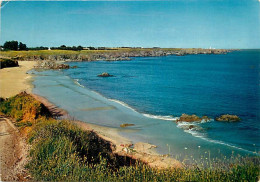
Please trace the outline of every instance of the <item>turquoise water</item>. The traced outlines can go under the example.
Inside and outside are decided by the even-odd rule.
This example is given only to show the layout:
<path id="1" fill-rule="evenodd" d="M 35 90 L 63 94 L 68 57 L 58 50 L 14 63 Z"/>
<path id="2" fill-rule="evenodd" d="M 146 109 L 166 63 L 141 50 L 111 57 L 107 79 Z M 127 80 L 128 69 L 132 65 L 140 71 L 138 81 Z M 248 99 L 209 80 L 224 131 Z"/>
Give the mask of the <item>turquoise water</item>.
<path id="1" fill-rule="evenodd" d="M 44 96 L 52 102 L 68 111 L 70 115 L 83 121 L 100 125 L 117 128 L 121 134 L 135 141 L 143 141 L 158 145 L 157 151 L 164 154 L 168 153 L 179 156 L 192 155 L 197 158 L 210 152 L 211 156 L 228 155 L 233 153 L 250 154 L 260 151 L 259 141 L 260 137 L 259 128 L 259 72 L 260 54 L 259 50 L 234 51 L 226 55 L 198 55 L 155 57 L 135 58 L 131 61 L 109 62 L 102 61 L 96 62 L 71 62 L 71 66 L 75 65 L 79 68 L 60 71 L 53 71 L 35 72 L 36 76 L 34 83 L 35 87 L 34 92 Z M 198 124 L 196 128 L 191 130 L 183 130 L 188 123 L 177 124 L 173 121 L 183 113 L 194 114 L 201 116 L 206 115 L 213 118 L 210 122 Z M 214 121 L 215 117 L 225 113 L 238 115 L 243 121 L 234 123 L 222 123 Z M 119 129 L 121 123 L 133 123 L 136 125 L 128 129 Z M 103 72 L 107 72 L 115 76 L 104 79 L 96 76 Z"/>

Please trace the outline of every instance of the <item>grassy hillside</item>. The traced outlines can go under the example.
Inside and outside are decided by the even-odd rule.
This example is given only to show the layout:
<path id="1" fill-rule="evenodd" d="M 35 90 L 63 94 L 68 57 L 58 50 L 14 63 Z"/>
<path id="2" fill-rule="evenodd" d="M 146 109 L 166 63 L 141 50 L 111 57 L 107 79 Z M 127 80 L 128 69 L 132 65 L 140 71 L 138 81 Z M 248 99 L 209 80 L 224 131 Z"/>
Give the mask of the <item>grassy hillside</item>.
<path id="1" fill-rule="evenodd" d="M 110 143 L 97 136 L 94 132 L 88 131 L 84 131 L 69 121 L 64 121 L 52 119 L 49 113 L 43 105 L 27 94 L 23 93 L 6 100 L 1 99 L 0 107 L 0 111 L 15 118 L 18 123 L 27 122 L 27 118 L 33 118 L 34 122 L 29 125 L 19 125 L 20 130 L 27 128 L 31 128 L 28 137 L 28 141 L 31 145 L 30 160 L 27 167 L 34 180 L 51 181 L 130 181 L 222 181 L 226 182 L 231 181 L 257 181 L 259 176 L 259 158 L 237 158 L 229 162 L 225 161 L 213 162 L 210 168 L 206 168 L 202 166 L 195 165 L 177 169 L 168 169 L 164 170 L 156 169 L 129 159 L 125 157 L 120 157 L 113 153 L 113 149 Z"/>

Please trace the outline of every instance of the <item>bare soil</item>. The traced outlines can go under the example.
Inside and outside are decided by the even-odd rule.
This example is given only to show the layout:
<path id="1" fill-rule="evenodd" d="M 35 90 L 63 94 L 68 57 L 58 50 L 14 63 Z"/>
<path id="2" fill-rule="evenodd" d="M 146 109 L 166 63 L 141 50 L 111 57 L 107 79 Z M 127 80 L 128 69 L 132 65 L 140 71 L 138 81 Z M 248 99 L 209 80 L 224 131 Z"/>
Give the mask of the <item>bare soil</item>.
<path id="1" fill-rule="evenodd" d="M 28 161 L 27 155 L 29 150 L 29 146 L 26 143 L 24 138 L 22 138 L 18 130 L 16 129 L 11 120 L 3 116 L 0 116 L 0 181 L 25 181 L 30 178 L 25 168 L 25 166 Z"/>

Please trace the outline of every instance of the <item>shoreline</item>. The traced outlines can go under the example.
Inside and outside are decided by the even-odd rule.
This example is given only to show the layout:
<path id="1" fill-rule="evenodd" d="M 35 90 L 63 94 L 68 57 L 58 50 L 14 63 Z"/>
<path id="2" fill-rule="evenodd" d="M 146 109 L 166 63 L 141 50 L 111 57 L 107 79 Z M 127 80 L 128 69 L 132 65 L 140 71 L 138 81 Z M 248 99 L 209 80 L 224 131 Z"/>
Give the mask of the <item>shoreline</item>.
<path id="1" fill-rule="evenodd" d="M 61 119 L 69 120 L 71 122 L 75 124 L 80 128 L 85 131 L 92 131 L 98 135 L 102 139 L 110 142 L 113 149 L 113 153 L 114 153 L 120 156 L 126 156 L 131 158 L 137 160 L 141 161 L 147 164 L 151 167 L 162 169 L 171 168 L 179 168 L 183 166 L 181 162 L 167 155 L 161 155 L 152 149 L 157 147 L 148 143 L 140 142 L 134 144 L 128 139 L 118 134 L 118 132 L 116 128 L 105 127 L 77 120 L 72 119 L 66 111 L 56 106 L 45 98 L 36 94 L 32 94 L 34 98 L 42 103 L 55 115 Z"/>
<path id="2" fill-rule="evenodd" d="M 73 118 L 64 110 L 58 107 L 45 98 L 39 95 L 31 93 L 33 88 L 32 81 L 32 75 L 27 74 L 27 70 L 28 71 L 32 69 L 36 62 L 28 61 L 19 61 L 19 67 L 6 68 L 0 71 L 0 75 L 1 75 L 5 75 L 0 77 L 1 90 L 6 90 L 10 89 L 12 92 L 1 92 L 1 97 L 5 97 L 5 98 L 13 96 L 23 91 L 30 93 L 33 97 L 42 103 L 53 113 L 54 117 L 61 119 L 66 119 L 70 121 L 75 124 L 83 130 L 93 131 L 102 139 L 110 142 L 114 150 L 113 152 L 121 156 L 126 156 L 143 162 L 147 164 L 152 167 L 159 168 L 178 168 L 182 167 L 182 163 L 166 155 L 161 155 L 157 153 L 152 149 L 157 147 L 148 143 L 139 142 L 134 144 L 128 139 L 118 134 L 118 129 L 114 128 L 101 126 L 80 121 Z M 9 81 L 11 77 L 12 81 Z"/>

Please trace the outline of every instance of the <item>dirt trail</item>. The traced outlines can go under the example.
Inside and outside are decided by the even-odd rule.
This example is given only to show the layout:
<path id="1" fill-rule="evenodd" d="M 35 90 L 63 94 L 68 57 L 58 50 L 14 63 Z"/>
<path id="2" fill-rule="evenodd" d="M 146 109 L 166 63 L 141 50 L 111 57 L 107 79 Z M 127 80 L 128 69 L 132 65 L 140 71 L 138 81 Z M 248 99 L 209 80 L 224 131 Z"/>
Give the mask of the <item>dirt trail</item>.
<path id="1" fill-rule="evenodd" d="M 23 181 L 27 179 L 28 177 L 25 170 L 24 169 L 24 165 L 25 165 L 27 161 L 26 157 L 28 149 L 27 145 L 25 143 L 21 137 L 18 131 L 15 127 L 10 120 L 2 116 L 0 116 L 0 181 Z"/>

